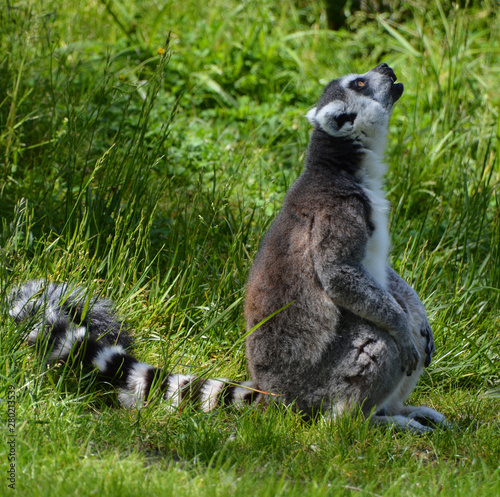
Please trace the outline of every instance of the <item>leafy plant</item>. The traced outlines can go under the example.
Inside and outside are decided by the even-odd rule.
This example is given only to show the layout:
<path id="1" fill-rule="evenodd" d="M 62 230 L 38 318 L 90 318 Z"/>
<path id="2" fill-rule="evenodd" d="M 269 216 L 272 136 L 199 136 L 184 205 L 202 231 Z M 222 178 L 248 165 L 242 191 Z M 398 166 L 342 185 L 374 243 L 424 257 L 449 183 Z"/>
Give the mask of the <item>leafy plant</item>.
<path id="1" fill-rule="evenodd" d="M 31 495 L 106 494 L 197 495 L 461 495 L 499 495 L 498 432 L 500 231 L 497 70 L 500 38 L 497 6 L 490 1 L 463 6 L 440 0 L 407 4 L 400 22 L 385 14 L 353 19 L 350 31 L 328 31 L 323 2 L 247 0 L 165 2 L 20 0 L 0 10 L 0 214 L 0 372 L 4 407 L 10 391 L 16 394 L 16 491 Z M 49 369 L 36 361 L 7 314 L 10 290 L 30 277 L 72 281 L 115 300 L 134 333 L 138 358 L 169 370 L 245 380 L 243 301 L 247 273 L 259 242 L 281 205 L 284 194 L 301 171 L 310 131 L 304 116 L 329 79 L 350 72 L 363 72 L 383 61 L 391 64 L 406 90 L 394 113 L 388 147 L 388 196 L 392 203 L 393 265 L 415 287 L 426 304 L 436 337 L 437 353 L 411 402 L 427 404 L 445 413 L 456 428 L 418 437 L 374 429 L 357 416 L 309 423 L 291 409 L 203 412 L 170 412 L 160 401 L 139 410 L 123 411 L 114 403 L 114 393 L 95 385 L 93 374 L 63 365 Z M 9 446 L 0 447 L 0 460 L 7 461 Z"/>

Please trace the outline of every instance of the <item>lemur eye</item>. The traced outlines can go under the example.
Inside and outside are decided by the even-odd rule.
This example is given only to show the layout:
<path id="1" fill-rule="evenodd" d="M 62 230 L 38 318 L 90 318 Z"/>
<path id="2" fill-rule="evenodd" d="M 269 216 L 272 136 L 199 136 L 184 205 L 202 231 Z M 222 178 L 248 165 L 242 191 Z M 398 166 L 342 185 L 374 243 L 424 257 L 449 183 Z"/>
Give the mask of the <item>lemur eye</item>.
<path id="1" fill-rule="evenodd" d="M 356 91 L 362 91 L 367 89 L 369 85 L 367 80 L 363 78 L 358 78 L 356 79 L 351 81 L 349 85 L 350 88 Z"/>

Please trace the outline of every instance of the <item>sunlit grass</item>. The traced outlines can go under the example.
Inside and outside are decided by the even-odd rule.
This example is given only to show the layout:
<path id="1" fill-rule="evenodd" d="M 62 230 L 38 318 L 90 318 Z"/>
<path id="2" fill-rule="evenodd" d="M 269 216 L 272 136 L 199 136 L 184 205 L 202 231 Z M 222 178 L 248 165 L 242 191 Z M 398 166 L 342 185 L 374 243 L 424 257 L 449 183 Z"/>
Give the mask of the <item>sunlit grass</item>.
<path id="1" fill-rule="evenodd" d="M 180 2 L 80 1 L 68 2 L 11 2 L 0 14 L 0 215 L 1 379 L 16 391 L 16 464 L 18 493 L 29 495 L 136 495 L 146 489 L 150 495 L 499 495 L 499 441 L 500 219 L 498 145 L 498 102 L 499 33 L 498 10 L 492 1 L 461 9 L 443 2 L 412 4 L 397 24 L 389 16 L 356 18 L 357 31 L 327 32 L 322 2 L 266 1 Z M 436 338 L 437 354 L 410 400 L 436 408 L 450 419 L 456 429 L 418 437 L 374 429 L 358 418 L 309 423 L 287 409 L 172 413 L 159 403 L 138 411 L 124 411 L 116 405 L 114 393 L 96 386 L 90 373 L 60 366 L 49 370 L 26 348 L 7 315 L 7 295 L 12 286 L 33 277 L 72 280 L 113 299 L 135 333 L 137 357 L 170 370 L 246 379 L 242 309 L 245 281 L 260 240 L 281 205 L 284 194 L 301 171 L 310 130 L 304 117 L 329 79 L 351 71 L 364 72 L 383 61 L 391 64 L 406 90 L 394 112 L 388 147 L 388 196 L 392 203 L 392 261 L 396 269 L 417 289 L 427 307 Z M 8 445 L 0 445 L 0 460 L 6 469 Z"/>

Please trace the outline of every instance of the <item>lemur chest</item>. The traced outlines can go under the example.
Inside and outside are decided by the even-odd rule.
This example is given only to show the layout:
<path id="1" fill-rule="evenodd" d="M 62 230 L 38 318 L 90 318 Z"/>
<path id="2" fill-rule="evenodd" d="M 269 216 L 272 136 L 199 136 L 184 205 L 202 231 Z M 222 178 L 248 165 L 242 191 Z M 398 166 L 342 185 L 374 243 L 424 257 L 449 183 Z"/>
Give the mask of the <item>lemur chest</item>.
<path id="1" fill-rule="evenodd" d="M 390 204 L 386 199 L 384 191 L 381 185 L 373 184 L 364 184 L 363 188 L 369 199 L 371 204 L 370 222 L 374 228 L 368 240 L 364 257 L 362 262 L 365 267 L 378 282 L 382 286 L 386 289 L 387 283 L 387 272 L 388 256 L 390 248 L 390 237 L 388 227 L 388 215 Z"/>

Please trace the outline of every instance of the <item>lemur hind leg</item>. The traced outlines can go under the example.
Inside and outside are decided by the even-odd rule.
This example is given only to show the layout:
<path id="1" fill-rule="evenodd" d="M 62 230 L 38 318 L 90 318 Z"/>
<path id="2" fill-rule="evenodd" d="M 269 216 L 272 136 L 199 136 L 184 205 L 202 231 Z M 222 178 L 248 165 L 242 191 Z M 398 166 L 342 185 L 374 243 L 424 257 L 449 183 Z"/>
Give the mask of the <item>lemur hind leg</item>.
<path id="1" fill-rule="evenodd" d="M 372 418 L 372 422 L 376 424 L 391 424 L 420 433 L 433 430 L 437 426 L 450 426 L 442 414 L 431 408 L 424 406 L 418 406 L 404 405 L 405 400 L 409 397 L 425 368 L 430 364 L 434 350 L 434 343 L 432 330 L 428 322 L 424 307 L 414 290 L 398 275 L 393 270 L 389 268 L 389 290 L 407 314 L 414 340 L 421 357 L 417 369 L 409 376 L 404 376 L 391 394 Z"/>

